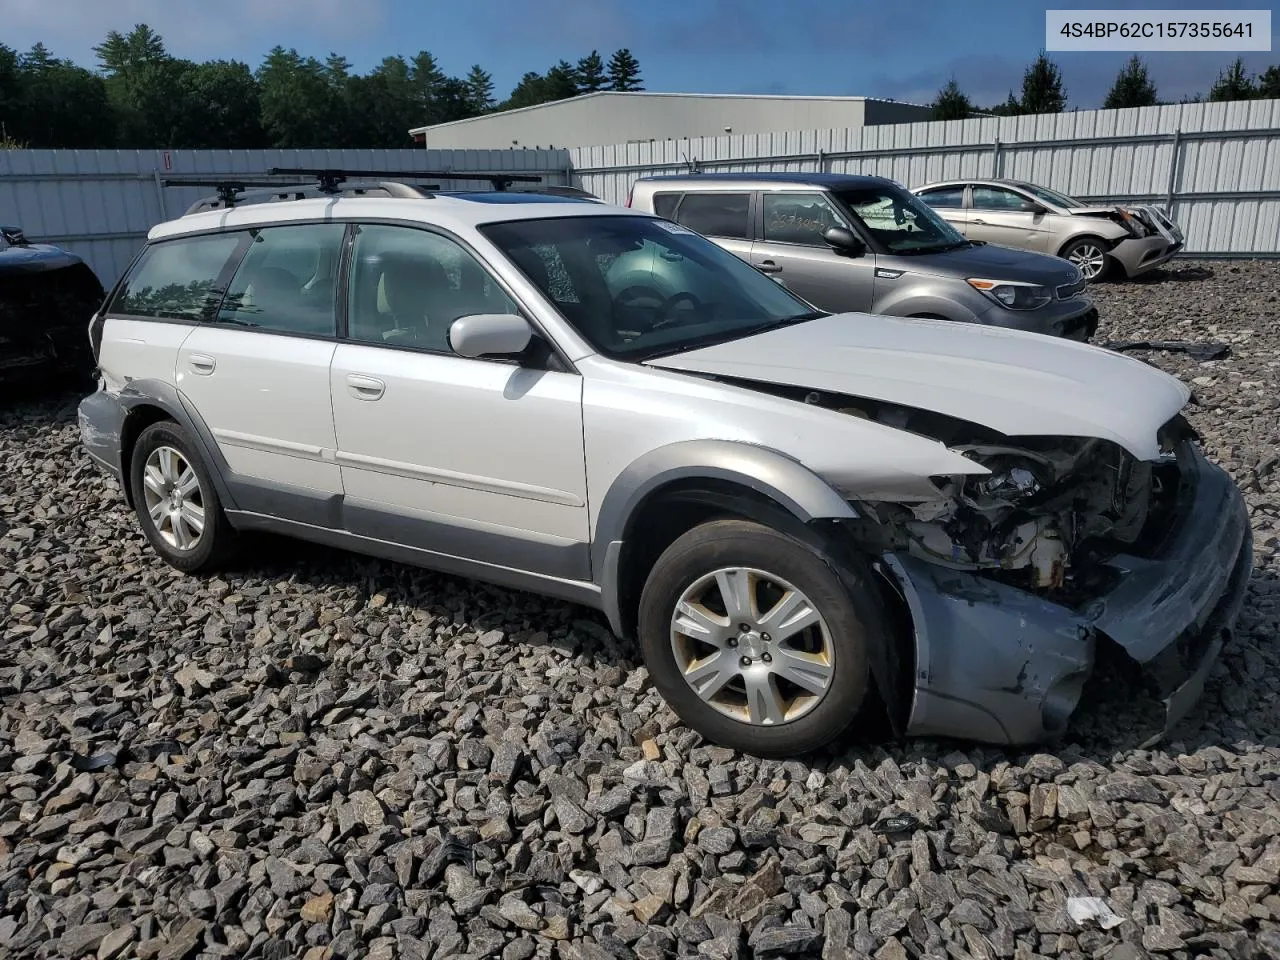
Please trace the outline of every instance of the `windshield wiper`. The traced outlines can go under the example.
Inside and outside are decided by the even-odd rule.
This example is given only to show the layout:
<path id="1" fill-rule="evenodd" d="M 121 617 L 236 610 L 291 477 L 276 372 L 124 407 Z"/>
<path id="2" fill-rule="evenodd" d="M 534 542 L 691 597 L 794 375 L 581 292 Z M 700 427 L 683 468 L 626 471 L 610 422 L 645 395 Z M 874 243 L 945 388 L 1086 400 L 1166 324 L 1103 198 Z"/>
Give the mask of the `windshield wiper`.
<path id="1" fill-rule="evenodd" d="M 789 317 L 773 319 L 745 329 L 736 329 L 689 340 L 672 346 L 643 355 L 638 362 L 643 362 L 673 355 L 691 350 L 740 339 L 825 317 L 830 315 L 823 311 L 812 311 Z"/>
<path id="2" fill-rule="evenodd" d="M 972 246 L 974 242 L 964 239 L 953 243 L 926 246 L 894 251 L 895 255 L 901 256 L 934 254 L 964 247 Z"/>

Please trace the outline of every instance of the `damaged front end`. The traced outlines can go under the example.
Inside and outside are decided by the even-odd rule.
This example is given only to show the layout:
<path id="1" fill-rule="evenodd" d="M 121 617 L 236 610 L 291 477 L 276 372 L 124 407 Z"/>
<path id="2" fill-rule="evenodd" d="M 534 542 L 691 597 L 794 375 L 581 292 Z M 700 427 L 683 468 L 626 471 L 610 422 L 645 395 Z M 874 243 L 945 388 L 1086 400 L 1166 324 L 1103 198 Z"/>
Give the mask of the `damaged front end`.
<path id="1" fill-rule="evenodd" d="M 928 411 L 810 392 L 803 400 L 933 437 L 988 469 L 987 474 L 931 478 L 938 496 L 914 502 L 856 502 L 860 517 L 849 525 L 853 537 L 882 556 L 882 570 L 909 611 L 917 648 L 906 733 L 1010 744 L 1031 743 L 1063 732 L 1095 664 L 1099 644 L 1112 644 L 1138 665 L 1166 707 L 1165 732 L 1192 707 L 1242 603 L 1252 564 L 1252 536 L 1242 496 L 1229 477 L 1200 454 L 1193 430 L 1179 414 L 1160 429 L 1160 458 L 1143 461 L 1109 440 L 1073 437 L 1009 437 Z"/>
<path id="2" fill-rule="evenodd" d="M 45 376 L 53 369 L 88 375 L 93 365 L 85 328 L 104 298 L 104 290 L 93 271 L 80 258 L 57 247 L 29 242 L 16 227 L 0 227 L 0 385 Z"/>

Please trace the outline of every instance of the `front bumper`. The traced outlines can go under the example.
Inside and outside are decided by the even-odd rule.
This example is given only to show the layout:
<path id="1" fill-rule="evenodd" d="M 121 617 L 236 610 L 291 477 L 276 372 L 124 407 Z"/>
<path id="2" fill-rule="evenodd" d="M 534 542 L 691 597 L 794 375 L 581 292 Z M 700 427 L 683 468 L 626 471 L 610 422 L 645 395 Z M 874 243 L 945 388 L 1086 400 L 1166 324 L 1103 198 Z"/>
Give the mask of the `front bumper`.
<path id="1" fill-rule="evenodd" d="M 1109 256 L 1121 265 L 1127 277 L 1134 278 L 1169 261 L 1181 251 L 1183 244 L 1176 240 L 1160 235 L 1143 238 L 1134 238 L 1121 241 L 1109 251 Z"/>
<path id="2" fill-rule="evenodd" d="M 1034 310 L 1010 310 L 995 304 L 979 317 L 978 322 L 994 326 L 1067 338 L 1087 342 L 1096 331 L 1099 321 L 1098 313 L 1089 297 L 1077 296 L 1064 300 L 1056 299 L 1042 307 Z"/>
<path id="3" fill-rule="evenodd" d="M 917 652 L 913 702 L 906 731 L 913 736 L 949 736 L 1001 744 L 1029 744 L 1063 732 L 1092 670 L 1098 641 L 1106 637 L 1138 664 L 1166 705 L 1165 733 L 1194 706 L 1242 606 L 1252 568 L 1252 536 L 1244 499 L 1227 474 L 1191 449 L 1183 462 L 1183 497 L 1177 525 L 1155 557 L 1117 556 L 1108 561 L 1118 578 L 1111 590 L 1074 609 L 982 576 L 943 568 L 902 553 L 884 558 L 905 596 L 915 628 Z"/>

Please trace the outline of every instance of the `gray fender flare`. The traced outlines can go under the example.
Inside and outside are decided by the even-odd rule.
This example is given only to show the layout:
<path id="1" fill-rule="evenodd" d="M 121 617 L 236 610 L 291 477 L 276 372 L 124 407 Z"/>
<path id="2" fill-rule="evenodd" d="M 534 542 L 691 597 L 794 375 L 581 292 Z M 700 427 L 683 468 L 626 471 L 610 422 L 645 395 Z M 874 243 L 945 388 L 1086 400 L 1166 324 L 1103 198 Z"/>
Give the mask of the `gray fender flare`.
<path id="1" fill-rule="evenodd" d="M 592 568 L 600 591 L 601 606 L 615 635 L 625 635 L 620 599 L 620 561 L 629 521 L 649 496 L 671 483 L 689 479 L 729 481 L 767 497 L 798 522 L 810 525 L 813 521 L 855 519 L 860 513 L 839 493 L 801 462 L 776 450 L 747 443 L 722 440 L 693 440 L 674 443 L 652 451 L 637 459 L 619 475 L 602 500 L 592 546 Z M 900 711 L 895 683 L 898 662 L 887 635 L 868 632 L 869 658 L 873 677 L 888 708 L 896 733 Z M 850 567 L 838 549 L 831 559 L 840 578 L 852 586 Z"/>
<path id="2" fill-rule="evenodd" d="M 119 392 L 118 401 L 128 417 L 137 407 L 152 406 L 161 409 L 180 425 L 196 445 L 207 467 L 221 503 L 225 509 L 235 509 L 236 505 L 225 478 L 231 470 L 206 423 L 196 410 L 174 386 L 161 380 L 146 379 L 131 381 Z M 120 455 L 123 486 L 128 490 L 130 466 L 125 460 L 123 448 Z"/>
<path id="3" fill-rule="evenodd" d="M 713 480 L 733 483 L 770 498 L 804 524 L 816 519 L 846 519 L 858 516 L 850 504 L 826 482 L 794 458 L 762 446 L 727 440 L 690 440 L 669 444 L 642 455 L 619 474 L 601 501 L 592 542 L 592 571 L 601 590 L 602 607 L 615 633 L 623 635 L 619 595 L 619 562 L 628 524 L 644 501 L 659 489 L 682 480 Z"/>
<path id="4" fill-rule="evenodd" d="M 947 320 L 976 323 L 980 322 L 979 316 L 960 303 L 937 296 L 906 293 L 890 297 L 877 306 L 876 312 L 891 316 L 907 317 L 921 315 L 937 316 Z"/>

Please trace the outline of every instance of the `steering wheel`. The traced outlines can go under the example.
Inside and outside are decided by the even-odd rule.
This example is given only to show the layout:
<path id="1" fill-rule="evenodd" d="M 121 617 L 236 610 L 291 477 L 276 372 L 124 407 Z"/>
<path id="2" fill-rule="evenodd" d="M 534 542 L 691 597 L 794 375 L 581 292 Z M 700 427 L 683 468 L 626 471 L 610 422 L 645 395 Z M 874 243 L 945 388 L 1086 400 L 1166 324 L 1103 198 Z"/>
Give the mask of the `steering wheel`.
<path id="1" fill-rule="evenodd" d="M 655 330 L 675 324 L 686 318 L 676 315 L 675 311 L 681 304 L 687 304 L 690 310 L 695 313 L 701 313 L 704 308 L 703 303 L 693 294 L 686 292 L 680 292 L 666 299 L 658 310 L 659 319 L 652 325 L 651 329 Z"/>

